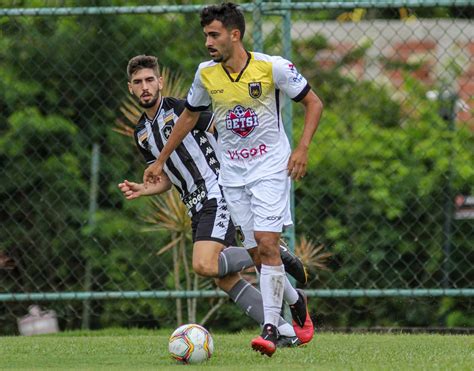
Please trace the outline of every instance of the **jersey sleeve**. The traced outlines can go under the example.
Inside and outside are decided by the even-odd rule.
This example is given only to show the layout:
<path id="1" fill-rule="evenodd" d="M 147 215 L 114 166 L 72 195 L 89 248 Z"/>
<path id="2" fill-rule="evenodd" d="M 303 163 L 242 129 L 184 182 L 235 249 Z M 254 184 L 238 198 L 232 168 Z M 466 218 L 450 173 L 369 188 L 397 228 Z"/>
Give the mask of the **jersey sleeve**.
<path id="1" fill-rule="evenodd" d="M 193 112 L 206 110 L 211 104 L 211 100 L 209 95 L 207 91 L 202 82 L 201 78 L 200 67 L 196 72 L 194 80 L 192 85 L 188 93 L 186 101 L 186 108 Z"/>
<path id="2" fill-rule="evenodd" d="M 297 70 L 293 63 L 280 57 L 276 57 L 273 62 L 273 76 L 276 87 L 288 95 L 292 99 L 297 102 L 304 98 L 311 88 L 307 81 Z"/>
<path id="3" fill-rule="evenodd" d="M 195 128 L 199 130 L 205 131 L 209 131 L 210 128 L 213 122 L 214 116 L 214 114 L 210 111 L 207 110 L 200 113 L 200 116 L 196 124 Z"/>
<path id="4" fill-rule="evenodd" d="M 138 126 L 134 132 L 134 137 L 135 143 L 140 152 L 144 158 L 146 163 L 149 164 L 153 163 L 156 159 L 149 149 L 148 139 L 149 141 L 147 130 L 145 127 L 140 128 Z"/>
<path id="5" fill-rule="evenodd" d="M 208 131 L 212 124 L 214 118 L 214 114 L 210 111 L 206 109 L 206 110 L 201 112 L 198 120 L 194 128 L 203 131 Z M 185 101 L 180 99 L 179 100 L 175 100 L 173 105 L 175 112 L 178 116 L 183 112 L 185 105 Z M 174 99 L 172 98 L 166 98 L 169 99 Z"/>

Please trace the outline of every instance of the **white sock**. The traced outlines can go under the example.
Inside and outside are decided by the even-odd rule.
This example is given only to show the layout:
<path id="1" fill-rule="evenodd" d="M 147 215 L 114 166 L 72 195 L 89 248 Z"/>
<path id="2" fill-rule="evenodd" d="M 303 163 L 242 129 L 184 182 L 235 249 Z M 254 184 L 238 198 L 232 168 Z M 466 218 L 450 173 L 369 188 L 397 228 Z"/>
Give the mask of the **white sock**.
<path id="1" fill-rule="evenodd" d="M 261 268 L 260 285 L 263 303 L 264 315 L 264 325 L 269 323 L 278 326 L 283 299 L 285 272 L 283 265 L 277 266 L 270 266 L 262 264 Z"/>
<path id="2" fill-rule="evenodd" d="M 278 330 L 280 334 L 280 335 L 290 337 L 296 336 L 296 334 L 293 327 L 288 323 L 281 324 L 283 325 L 278 326 Z"/>
<path id="3" fill-rule="evenodd" d="M 295 289 L 291 284 L 287 276 L 285 274 L 284 291 L 284 299 L 287 304 L 291 305 L 296 303 L 298 299 L 299 298 L 298 293 Z"/>

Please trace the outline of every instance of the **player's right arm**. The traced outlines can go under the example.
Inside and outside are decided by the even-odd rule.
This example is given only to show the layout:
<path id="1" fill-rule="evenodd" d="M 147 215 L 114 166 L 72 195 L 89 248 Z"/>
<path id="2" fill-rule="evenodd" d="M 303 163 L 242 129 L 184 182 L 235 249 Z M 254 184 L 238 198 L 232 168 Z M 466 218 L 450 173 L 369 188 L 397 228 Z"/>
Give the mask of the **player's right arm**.
<path id="1" fill-rule="evenodd" d="M 143 183 L 138 183 L 125 180 L 121 183 L 117 184 L 122 193 L 124 197 L 128 200 L 136 199 L 142 196 L 150 196 L 160 194 L 165 192 L 171 189 L 172 184 L 169 178 L 164 174 L 163 174 L 160 182 L 150 185 L 149 187 L 145 187 Z"/>

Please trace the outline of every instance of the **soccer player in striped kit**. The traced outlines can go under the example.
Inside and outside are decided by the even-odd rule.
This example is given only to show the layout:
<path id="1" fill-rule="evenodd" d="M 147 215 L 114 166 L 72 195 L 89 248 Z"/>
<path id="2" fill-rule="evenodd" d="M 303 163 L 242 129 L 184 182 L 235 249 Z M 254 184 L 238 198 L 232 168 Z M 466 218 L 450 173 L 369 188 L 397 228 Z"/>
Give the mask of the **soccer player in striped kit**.
<path id="1" fill-rule="evenodd" d="M 244 244 L 257 262 L 261 262 L 260 286 L 263 299 L 264 313 L 264 325 L 261 335 L 252 340 L 251 345 L 253 349 L 269 356 L 276 351 L 278 335 L 278 318 L 283 299 L 290 305 L 295 332 L 302 343 L 308 343 L 313 337 L 314 329 L 307 307 L 307 300 L 303 291 L 294 289 L 286 277 L 279 251 L 279 239 L 284 226 L 292 223 L 290 211 L 290 179 L 299 180 L 305 175 L 308 156 L 308 149 L 319 122 L 323 106 L 321 101 L 310 87 L 307 81 L 297 70 L 293 63 L 280 57 L 246 51 L 242 41 L 245 31 L 245 20 L 242 12 L 234 3 L 207 6 L 201 13 L 201 25 L 204 31 L 206 47 L 212 59 L 199 65 L 192 86 L 187 95 L 186 107 L 176 124 L 172 134 L 157 160 L 144 172 L 144 182 L 152 183 L 159 179 L 164 162 L 182 139 L 194 126 L 199 117 L 199 113 L 211 105 L 215 115 L 215 126 L 218 133 L 217 152 L 221 166 L 219 181 L 235 225 L 242 229 L 245 239 Z M 292 151 L 283 127 L 281 117 L 281 102 L 283 93 L 295 101 L 303 104 L 305 111 L 303 133 L 296 148 Z"/>
<path id="2" fill-rule="evenodd" d="M 143 196 L 157 195 L 167 191 L 174 185 L 187 209 L 192 221 L 193 253 L 193 268 L 197 274 L 207 277 L 215 277 L 219 287 L 226 292 L 236 304 L 258 323 L 263 324 L 264 319 L 262 299 L 260 292 L 240 277 L 239 272 L 255 264 L 245 248 L 235 247 L 235 228 L 231 220 L 227 205 L 217 181 L 220 168 L 214 149 L 216 145 L 215 137 L 208 132 L 213 122 L 213 114 L 206 110 L 200 113 L 195 126 L 171 155 L 164 166 L 164 172 L 160 182 L 145 187 L 143 183 L 137 183 L 126 180 L 118 185 L 125 197 L 130 200 Z M 136 97 L 144 111 L 135 128 L 135 141 L 147 164 L 153 164 L 172 133 L 174 125 L 184 108 L 184 100 L 161 96 L 162 82 L 157 57 L 141 55 L 130 59 L 127 69 L 129 92 Z M 282 248 L 281 253 L 287 267 L 291 271 L 295 278 L 304 284 L 307 279 L 304 267 L 297 257 Z M 278 327 L 281 334 L 278 340 L 278 346 L 294 346 L 300 344 L 292 326 L 279 316 Z"/>

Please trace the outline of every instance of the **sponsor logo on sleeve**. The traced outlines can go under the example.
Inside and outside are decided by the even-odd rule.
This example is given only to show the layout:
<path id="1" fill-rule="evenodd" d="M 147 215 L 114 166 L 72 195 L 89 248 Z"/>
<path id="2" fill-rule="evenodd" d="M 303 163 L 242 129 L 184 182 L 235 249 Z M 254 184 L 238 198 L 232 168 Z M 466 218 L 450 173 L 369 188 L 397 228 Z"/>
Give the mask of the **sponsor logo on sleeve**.
<path id="1" fill-rule="evenodd" d="M 298 83 L 302 81 L 303 80 L 303 76 L 298 72 L 294 64 L 289 64 L 288 66 L 290 70 L 291 78 L 292 81 L 296 83 Z"/>

